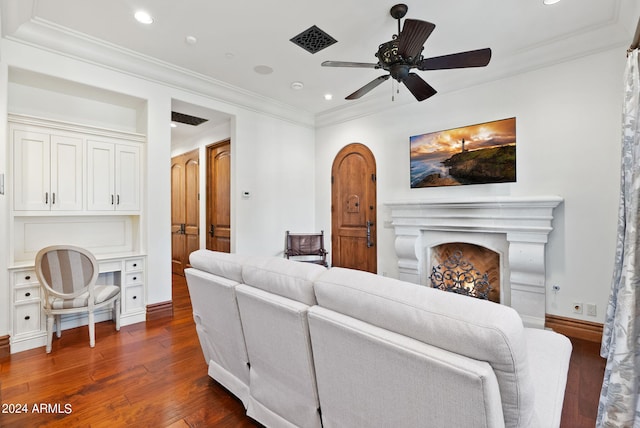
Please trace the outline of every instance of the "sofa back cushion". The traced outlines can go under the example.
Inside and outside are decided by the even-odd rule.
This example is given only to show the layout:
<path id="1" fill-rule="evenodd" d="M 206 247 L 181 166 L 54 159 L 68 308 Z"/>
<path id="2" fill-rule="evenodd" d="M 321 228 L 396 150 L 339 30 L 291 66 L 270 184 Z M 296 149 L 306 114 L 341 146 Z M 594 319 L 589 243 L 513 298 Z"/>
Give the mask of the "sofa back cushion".
<path id="1" fill-rule="evenodd" d="M 246 262 L 243 268 L 242 275 L 244 283 L 271 293 L 310 305 L 317 304 L 313 288 L 314 281 L 318 276 L 326 271 L 325 267 L 315 264 L 295 261 L 277 257 L 251 257 Z"/>
<path id="2" fill-rule="evenodd" d="M 504 423 L 498 383 L 494 372 L 487 362 L 474 360 L 390 331 L 319 306 L 309 308 L 309 323 L 318 391 L 324 427 L 366 427 L 440 427 L 495 428 L 504 427 Z"/>
<path id="3" fill-rule="evenodd" d="M 506 306 L 438 290 L 364 272 L 339 268 L 332 268 L 320 276 L 315 284 L 316 297 L 319 305 L 379 327 L 476 360 L 488 362 L 494 370 L 500 389 L 505 425 L 509 427 L 522 427 L 535 426 L 534 395 L 533 383 L 528 369 L 525 338 L 521 319 L 515 310 Z"/>
<path id="4" fill-rule="evenodd" d="M 211 251 L 204 249 L 192 252 L 189 257 L 190 265 L 194 268 L 219 276 L 230 279 L 239 283 L 242 282 L 242 272 L 243 264 L 248 257 L 242 255 Z"/>

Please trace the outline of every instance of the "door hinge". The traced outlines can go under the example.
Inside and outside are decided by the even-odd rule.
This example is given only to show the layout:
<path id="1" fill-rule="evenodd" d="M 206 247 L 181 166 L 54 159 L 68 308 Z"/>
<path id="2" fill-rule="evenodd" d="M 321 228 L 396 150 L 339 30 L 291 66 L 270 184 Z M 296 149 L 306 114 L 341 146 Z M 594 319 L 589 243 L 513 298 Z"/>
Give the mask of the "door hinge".
<path id="1" fill-rule="evenodd" d="M 376 182 L 377 180 L 376 174 L 371 174 L 371 176 L 372 182 Z"/>

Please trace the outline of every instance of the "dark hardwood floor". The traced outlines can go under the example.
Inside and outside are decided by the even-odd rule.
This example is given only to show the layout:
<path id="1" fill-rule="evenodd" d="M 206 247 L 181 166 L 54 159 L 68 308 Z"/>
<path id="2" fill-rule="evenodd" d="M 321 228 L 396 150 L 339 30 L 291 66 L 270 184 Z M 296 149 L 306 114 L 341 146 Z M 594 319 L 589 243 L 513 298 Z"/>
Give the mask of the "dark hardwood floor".
<path id="1" fill-rule="evenodd" d="M 92 350 L 88 345 L 87 327 L 64 331 L 60 339 L 54 338 L 52 354 L 46 355 L 44 347 L 19 353 L 0 359 L 0 427 L 33 427 L 37 426 L 94 427 L 146 426 L 161 427 L 261 427 L 246 416 L 242 404 L 222 387 L 209 378 L 192 319 L 190 300 L 184 278 L 173 276 L 174 316 L 124 327 L 117 333 L 112 322 L 99 323 L 96 327 L 96 346 Z M 598 356 L 599 344 L 572 338 L 574 346 L 562 418 L 562 428 L 593 427 L 605 361 Z M 16 413 L 18 408 L 23 410 L 27 413 Z"/>

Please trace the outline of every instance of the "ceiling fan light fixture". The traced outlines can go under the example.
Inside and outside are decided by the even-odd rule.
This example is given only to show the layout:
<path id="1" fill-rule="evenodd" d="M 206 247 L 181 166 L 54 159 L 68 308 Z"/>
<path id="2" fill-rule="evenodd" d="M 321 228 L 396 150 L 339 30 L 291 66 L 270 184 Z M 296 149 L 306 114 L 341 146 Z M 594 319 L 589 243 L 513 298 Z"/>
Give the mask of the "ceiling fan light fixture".
<path id="1" fill-rule="evenodd" d="M 137 21 L 143 24 L 152 24 L 154 21 L 151 15 L 147 12 L 143 10 L 138 10 L 140 11 L 135 12 L 134 16 Z"/>

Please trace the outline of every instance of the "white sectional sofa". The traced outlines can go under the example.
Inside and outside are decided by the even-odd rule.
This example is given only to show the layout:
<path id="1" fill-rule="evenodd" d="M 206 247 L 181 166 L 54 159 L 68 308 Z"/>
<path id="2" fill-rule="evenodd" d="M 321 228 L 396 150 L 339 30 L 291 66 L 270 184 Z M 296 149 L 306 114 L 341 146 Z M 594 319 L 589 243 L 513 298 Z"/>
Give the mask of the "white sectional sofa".
<path id="1" fill-rule="evenodd" d="M 190 255 L 191 268 L 185 271 L 192 301 L 195 323 L 210 375 L 244 403 L 248 415 L 268 427 L 521 427 L 550 428 L 559 426 L 571 348 L 568 338 L 550 331 L 524 328 L 518 314 L 510 307 L 354 270 L 324 267 L 272 257 L 250 257 L 199 250 Z"/>

